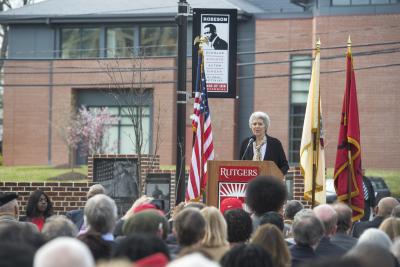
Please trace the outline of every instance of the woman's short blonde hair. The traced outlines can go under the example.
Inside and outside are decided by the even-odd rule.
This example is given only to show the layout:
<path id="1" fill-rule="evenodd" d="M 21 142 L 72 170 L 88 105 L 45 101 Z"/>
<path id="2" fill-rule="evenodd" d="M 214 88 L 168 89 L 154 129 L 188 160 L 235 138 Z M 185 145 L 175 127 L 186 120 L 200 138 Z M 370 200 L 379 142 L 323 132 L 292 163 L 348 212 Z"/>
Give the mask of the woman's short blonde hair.
<path id="1" fill-rule="evenodd" d="M 393 217 L 389 217 L 383 221 L 379 227 L 379 229 L 385 232 L 390 238 L 393 241 L 398 237 L 400 236 L 400 218 Z"/>
<path id="2" fill-rule="evenodd" d="M 252 113 L 249 119 L 249 127 L 251 130 L 251 126 L 253 122 L 257 119 L 262 119 L 266 129 L 267 130 L 270 124 L 270 119 L 267 113 L 259 111 L 255 111 L 257 112 Z"/>
<path id="3" fill-rule="evenodd" d="M 227 237 L 227 224 L 222 214 L 217 208 L 213 207 L 205 207 L 200 211 L 204 218 L 206 222 L 206 232 L 201 244 L 206 247 L 216 247 L 223 246 L 228 244 Z"/>

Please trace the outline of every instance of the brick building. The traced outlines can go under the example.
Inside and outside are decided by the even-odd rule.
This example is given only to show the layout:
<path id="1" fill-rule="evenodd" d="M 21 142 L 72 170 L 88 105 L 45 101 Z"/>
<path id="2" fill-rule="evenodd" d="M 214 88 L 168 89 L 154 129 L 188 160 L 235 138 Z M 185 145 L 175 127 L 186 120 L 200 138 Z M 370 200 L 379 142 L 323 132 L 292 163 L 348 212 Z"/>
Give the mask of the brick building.
<path id="1" fill-rule="evenodd" d="M 267 111 L 272 119 L 269 133 L 282 141 L 287 156 L 294 167 L 298 164 L 298 153 L 310 75 L 293 75 L 310 72 L 313 47 L 317 39 L 321 38 L 321 88 L 326 144 L 326 165 L 331 168 L 334 164 L 340 115 L 345 81 L 345 56 L 347 37 L 351 35 L 356 73 L 361 131 L 362 160 L 364 168 L 400 168 L 400 122 L 398 114 L 400 110 L 399 70 L 400 58 L 400 4 L 398 0 L 318 0 L 314 1 L 286 0 L 251 0 L 204 1 L 188 1 L 192 8 L 233 8 L 238 10 L 238 26 L 237 99 L 210 99 L 216 158 L 226 160 L 235 159 L 240 141 L 249 135 L 248 116 L 255 110 Z M 4 161 L 5 165 L 66 164 L 69 160 L 69 152 L 62 137 L 61 126 L 71 113 L 82 105 L 90 108 L 107 106 L 115 113 L 124 117 L 125 106 L 115 102 L 107 91 L 112 91 L 118 95 L 118 90 L 130 85 L 132 73 L 138 72 L 139 61 L 147 96 L 145 104 L 146 116 L 144 124 L 145 153 L 152 153 L 157 146 L 161 164 L 174 164 L 176 152 L 176 41 L 177 33 L 174 21 L 177 9 L 176 1 L 154 0 L 144 3 L 136 1 L 107 1 L 52 0 L 0 13 L 0 23 L 9 24 L 9 50 L 4 70 Z M 113 126 L 110 138 L 118 144 L 111 152 L 127 154 L 135 153 L 128 134 L 133 126 L 123 118 L 118 125 Z M 187 105 L 187 159 L 191 148 L 191 128 L 189 116 L 193 108 L 191 99 Z M 189 19 L 188 44 L 191 44 L 191 19 Z M 114 81 L 110 76 L 111 68 L 116 69 Z M 191 70 L 188 70 L 188 88 L 190 88 Z M 188 56 L 188 67 L 192 63 Z"/>

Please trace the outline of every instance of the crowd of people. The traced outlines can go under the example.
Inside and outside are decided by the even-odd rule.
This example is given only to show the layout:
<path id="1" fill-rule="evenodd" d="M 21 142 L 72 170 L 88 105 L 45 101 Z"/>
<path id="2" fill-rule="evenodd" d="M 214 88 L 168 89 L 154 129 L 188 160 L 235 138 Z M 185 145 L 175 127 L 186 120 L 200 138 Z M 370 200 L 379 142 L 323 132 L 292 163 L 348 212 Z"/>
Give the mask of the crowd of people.
<path id="1" fill-rule="evenodd" d="M 116 202 L 107 195 L 105 190 L 99 183 L 90 187 L 84 209 L 71 211 L 64 215 L 53 215 L 52 202 L 48 195 L 40 189 L 32 192 L 26 208 L 26 216 L 20 216 L 17 193 L 0 193 L 0 266 L 5 267 L 17 266 L 22 267 L 95 267 L 129 266 L 148 267 L 212 266 L 233 267 L 256 267 L 341 266 L 392 267 L 399 266 L 400 254 L 400 204 L 395 198 L 387 197 L 380 200 L 375 210 L 375 216 L 369 221 L 352 222 L 352 210 L 346 203 L 322 204 L 312 209 L 304 208 L 301 202 L 294 200 L 287 200 L 286 188 L 282 180 L 271 176 L 259 176 L 249 182 L 246 194 L 246 204 L 235 198 L 227 198 L 222 201 L 219 209 L 199 202 L 180 203 L 174 208 L 170 218 L 152 202 L 152 196 L 143 196 L 136 200 L 123 217 L 118 218 Z"/>

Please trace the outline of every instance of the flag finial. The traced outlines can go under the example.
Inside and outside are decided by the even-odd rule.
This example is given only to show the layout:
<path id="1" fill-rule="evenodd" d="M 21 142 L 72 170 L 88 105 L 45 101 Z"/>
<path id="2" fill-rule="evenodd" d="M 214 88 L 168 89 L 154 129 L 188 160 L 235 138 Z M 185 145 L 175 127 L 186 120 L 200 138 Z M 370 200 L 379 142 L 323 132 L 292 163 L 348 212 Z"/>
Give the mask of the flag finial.
<path id="1" fill-rule="evenodd" d="M 348 38 L 347 43 L 348 52 L 351 52 L 351 43 L 352 45 L 351 39 L 349 34 Z"/>
<path id="2" fill-rule="evenodd" d="M 320 52 L 321 42 L 319 37 L 318 40 L 316 43 L 316 48 L 317 52 Z"/>
<path id="3" fill-rule="evenodd" d="M 203 36 L 196 36 L 194 40 L 194 45 L 195 45 L 199 44 L 200 46 L 204 44 L 208 44 L 208 42 L 209 42 L 207 37 Z"/>

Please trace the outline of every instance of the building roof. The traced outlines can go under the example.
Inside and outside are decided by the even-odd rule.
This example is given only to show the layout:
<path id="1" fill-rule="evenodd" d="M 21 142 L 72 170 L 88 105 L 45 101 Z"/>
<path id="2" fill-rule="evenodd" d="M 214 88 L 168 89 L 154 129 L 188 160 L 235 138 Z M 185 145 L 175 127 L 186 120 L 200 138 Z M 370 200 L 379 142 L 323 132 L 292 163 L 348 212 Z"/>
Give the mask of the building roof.
<path id="1" fill-rule="evenodd" d="M 116 21 L 142 20 L 147 21 L 173 20 L 177 14 L 178 6 L 178 0 L 76 0 L 49 0 L 28 5 L 20 8 L 8 10 L 4 12 L 0 13 L 0 23 L 6 23 L 11 24 L 18 23 L 49 23 L 86 22 L 93 22 L 106 19 Z M 250 13 L 255 13 L 262 12 L 262 9 L 244 0 L 189 0 L 190 8 L 206 8 L 237 9 L 239 16 L 246 16 Z"/>

